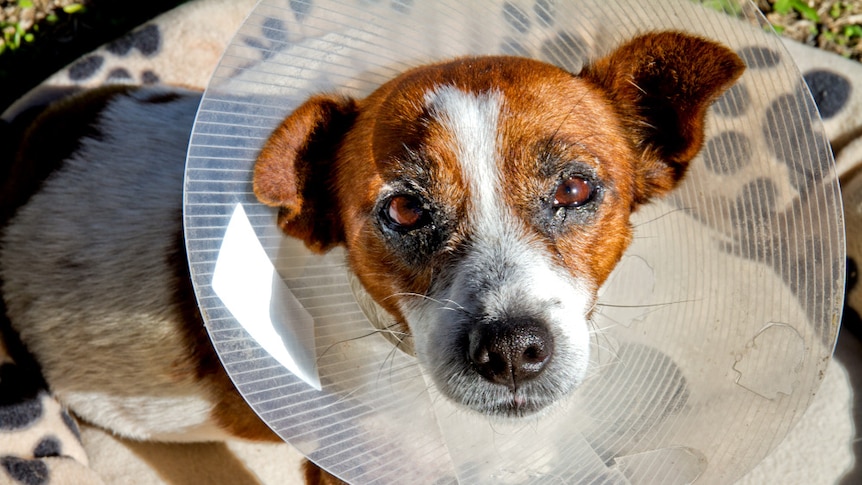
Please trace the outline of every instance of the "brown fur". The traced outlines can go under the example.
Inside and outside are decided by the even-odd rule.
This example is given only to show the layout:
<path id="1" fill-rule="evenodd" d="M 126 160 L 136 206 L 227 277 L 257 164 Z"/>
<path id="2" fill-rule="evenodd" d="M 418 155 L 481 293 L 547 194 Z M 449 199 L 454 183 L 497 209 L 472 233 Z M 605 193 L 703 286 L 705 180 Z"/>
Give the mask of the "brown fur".
<path id="1" fill-rule="evenodd" d="M 216 404 L 212 414 L 218 425 L 236 437 L 257 441 L 279 442 L 283 441 L 251 409 L 239 393 L 226 373 L 217 356 L 206 330 L 195 299 L 190 275 L 186 261 L 182 233 L 177 236 L 177 244 L 174 252 L 170 257 L 172 265 L 176 269 L 175 282 L 176 307 L 183 313 L 177 318 L 184 323 L 181 327 L 184 333 L 181 337 L 186 343 L 188 350 L 188 358 L 176 364 L 177 373 L 193 373 L 196 379 L 204 381 L 210 398 Z"/>
<path id="2" fill-rule="evenodd" d="M 327 175 L 332 169 L 320 170 L 333 160 L 337 145 L 328 142 L 340 138 L 355 117 L 356 107 L 352 100 L 337 97 L 317 96 L 297 110 L 278 127 L 262 151 L 255 166 L 254 189 L 266 204 L 280 207 L 279 225 L 289 235 L 309 242 L 309 248 L 321 253 L 344 240 L 338 225 L 323 225 L 320 220 L 332 220 L 337 217 L 336 197 L 320 197 L 329 193 L 333 182 Z M 306 199 L 313 199 L 316 203 L 305 203 Z M 327 140 L 318 144 L 316 140 Z"/>
<path id="3" fill-rule="evenodd" d="M 302 470 L 305 481 L 307 485 L 345 485 L 347 484 L 323 470 L 309 460 L 304 460 L 302 466 Z"/>
<path id="4" fill-rule="evenodd" d="M 390 295 L 402 292 L 423 294 L 447 259 L 457 257 L 459 246 L 471 229 L 464 224 L 470 189 L 449 146 L 452 134 L 427 120 L 421 96 L 434 86 L 455 81 L 460 89 L 473 92 L 498 90 L 505 96 L 507 109 L 519 116 L 502 117 L 500 144 L 505 148 L 501 196 L 516 213 L 526 219 L 550 176 L 541 174 L 539 159 L 549 154 L 564 160 L 589 160 L 600 179 L 613 182 L 604 194 L 603 207 L 592 224 L 553 238 L 536 230 L 536 237 L 572 271 L 584 275 L 598 287 L 606 279 L 632 238 L 627 216 L 639 205 L 676 187 L 703 142 L 704 115 L 709 104 L 740 75 L 744 66 L 737 56 L 718 44 L 672 32 L 642 35 L 584 70 L 580 77 L 536 61 L 510 57 L 466 58 L 413 70 L 388 83 L 366 99 L 357 101 L 333 95 L 316 95 L 285 119 L 270 137 L 255 166 L 254 190 L 262 202 L 279 208 L 279 225 L 288 235 L 302 239 L 314 251 L 323 252 L 338 244 L 347 247 L 351 265 L 370 294 L 402 324 L 406 321 Z M 178 383 L 191 376 L 207 385 L 215 420 L 235 437 L 278 442 L 279 438 L 246 405 L 220 364 L 206 332 L 192 290 L 179 232 L 173 253 L 167 256 L 175 269 L 175 304 L 187 353 L 170 364 Z M 131 88 L 114 87 L 84 95 L 45 112 L 26 136 L 0 195 L 3 223 L 77 147 L 77 141 L 86 136 L 98 137 L 91 124 L 112 97 Z M 417 265 L 393 255 L 376 232 L 368 230 L 381 186 L 406 171 L 417 179 L 427 179 L 435 200 L 445 201 L 455 236 L 428 264 Z M 325 485 L 343 483 L 306 461 L 302 469 L 308 483 Z M 405 146 L 422 154 L 416 165 L 405 164 Z"/>
<path id="5" fill-rule="evenodd" d="M 403 170 L 404 146 L 422 150 L 436 162 L 420 169 L 431 171 L 435 199 L 451 201 L 465 200 L 466 186 L 451 154 L 445 152 L 447 134 L 437 132 L 434 125 L 423 124 L 422 96 L 435 86 L 456 81 L 458 88 L 476 93 L 496 89 L 505 93 L 509 109 L 520 116 L 504 119 L 502 144 L 507 150 L 503 172 L 512 178 L 505 181 L 506 198 L 511 206 L 526 211 L 537 191 L 534 164 L 538 154 L 528 151 L 539 139 L 560 147 L 561 157 L 598 159 L 599 177 L 615 182 L 606 195 L 600 219 L 576 237 L 556 239 L 556 249 L 568 267 L 587 272 L 592 282 L 603 283 L 632 239 L 627 215 L 641 204 L 672 189 L 682 180 L 689 162 L 701 149 L 705 111 L 711 102 L 740 76 L 744 66 L 737 56 L 719 44 L 672 31 L 639 36 L 583 71 L 580 79 L 557 68 L 532 60 L 508 57 L 470 58 L 414 69 L 384 85 L 359 103 L 333 96 L 315 96 L 284 121 L 267 142 L 255 172 L 255 192 L 261 201 L 281 208 L 280 225 L 290 235 L 303 238 L 316 251 L 341 243 L 347 246 L 351 264 L 370 294 L 400 321 L 404 321 L 390 295 L 400 292 L 424 293 L 439 262 L 419 267 L 390 256 L 382 241 L 365 227 L 382 184 Z M 302 186 L 310 166 L 321 173 L 313 177 L 336 182 L 334 186 L 321 191 Z M 335 147 L 325 158 L 304 156 L 311 144 Z M 349 130 L 341 123 L 333 130 L 326 123 L 338 112 L 343 123 L 356 118 Z M 460 221 L 467 208 L 453 203 L 453 218 Z M 333 214 L 333 218 L 320 218 L 319 213 Z M 318 194 L 312 201 L 307 194 Z"/>
<path id="6" fill-rule="evenodd" d="M 644 159 L 637 178 L 636 203 L 643 203 L 651 197 L 669 192 L 681 180 L 690 162 L 700 150 L 703 142 L 705 113 L 712 101 L 739 78 L 745 68 L 743 61 L 720 44 L 677 32 L 661 32 L 640 36 L 619 47 L 614 53 L 586 67 L 581 75 L 605 90 L 611 103 L 618 112 L 626 129 L 635 135 L 637 147 L 643 151 Z"/>

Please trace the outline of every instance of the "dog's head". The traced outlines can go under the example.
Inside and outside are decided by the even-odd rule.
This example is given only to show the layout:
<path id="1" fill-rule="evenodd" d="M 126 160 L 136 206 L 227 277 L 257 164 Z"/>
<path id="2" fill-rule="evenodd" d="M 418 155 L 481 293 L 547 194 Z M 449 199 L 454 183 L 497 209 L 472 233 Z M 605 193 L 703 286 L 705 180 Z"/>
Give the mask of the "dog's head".
<path id="1" fill-rule="evenodd" d="M 422 67 L 403 73 L 361 101 L 326 94 L 313 97 L 291 114 L 272 134 L 255 165 L 254 189 L 261 202 L 280 208 L 278 223 L 287 234 L 304 240 L 308 247 L 320 253 L 336 245 L 345 245 L 351 267 L 369 294 L 413 336 L 417 354 L 445 396 L 480 412 L 497 415 L 523 415 L 540 410 L 581 384 L 589 362 L 589 321 L 598 291 L 631 241 L 630 215 L 639 205 L 676 187 L 702 145 L 705 113 L 710 103 L 740 75 L 745 65 L 731 50 L 713 42 L 672 31 L 639 36 L 575 75 L 544 63 L 516 57 L 475 57 Z"/>

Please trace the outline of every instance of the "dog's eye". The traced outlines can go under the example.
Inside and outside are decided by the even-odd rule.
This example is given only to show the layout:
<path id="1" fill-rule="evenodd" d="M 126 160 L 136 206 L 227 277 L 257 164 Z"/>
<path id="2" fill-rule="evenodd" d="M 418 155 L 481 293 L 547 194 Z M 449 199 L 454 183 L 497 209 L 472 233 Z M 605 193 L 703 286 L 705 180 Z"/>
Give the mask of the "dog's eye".
<path id="1" fill-rule="evenodd" d="M 396 195 L 389 200 L 385 209 L 385 215 L 389 222 L 397 229 L 402 231 L 406 231 L 418 228 L 426 224 L 429 220 L 427 212 L 422 206 L 421 201 L 415 197 L 407 195 Z"/>
<path id="2" fill-rule="evenodd" d="M 573 176 L 563 181 L 558 187 L 554 195 L 553 203 L 555 208 L 568 207 L 580 207 L 588 203 L 594 198 L 595 192 L 594 184 L 589 180 L 580 176 Z"/>

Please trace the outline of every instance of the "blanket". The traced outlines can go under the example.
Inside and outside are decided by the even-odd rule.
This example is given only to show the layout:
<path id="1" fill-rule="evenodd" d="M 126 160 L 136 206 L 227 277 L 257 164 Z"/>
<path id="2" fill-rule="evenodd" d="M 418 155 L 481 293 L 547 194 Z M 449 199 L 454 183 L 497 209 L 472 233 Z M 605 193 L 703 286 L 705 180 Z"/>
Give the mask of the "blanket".
<path id="1" fill-rule="evenodd" d="M 128 483 L 139 484 L 228 483 L 301 483 L 299 471 L 300 454 L 288 444 L 256 444 L 243 441 L 187 444 L 137 442 L 119 438 L 106 431 L 79 421 L 53 399 L 38 371 L 38 365 L 27 356 L 5 322 L 0 322 L 4 330 L 0 348 L 0 484 Z M 856 456 L 862 456 L 857 423 L 862 423 L 862 399 L 853 390 L 862 389 L 862 323 L 858 317 L 862 307 L 862 289 L 857 283 L 856 265 L 862 258 L 862 65 L 787 40 L 786 45 L 800 69 L 819 108 L 841 175 L 847 224 L 848 258 L 847 305 L 835 357 L 810 408 L 784 441 L 739 483 L 858 483 L 862 478 L 862 463 L 857 464 Z M 29 109 L 51 100 L 60 91 L 119 82 L 137 84 L 163 83 L 204 89 L 226 46 L 256 2 L 252 0 L 197 0 L 184 4 L 82 57 L 41 83 L 2 114 L 5 121 L 24 120 Z M 5 132 L 3 141 L 13 143 L 15 132 Z M 410 2 L 394 2 L 393 8 L 406 9 Z M 295 9 L 306 3 L 290 2 Z"/>

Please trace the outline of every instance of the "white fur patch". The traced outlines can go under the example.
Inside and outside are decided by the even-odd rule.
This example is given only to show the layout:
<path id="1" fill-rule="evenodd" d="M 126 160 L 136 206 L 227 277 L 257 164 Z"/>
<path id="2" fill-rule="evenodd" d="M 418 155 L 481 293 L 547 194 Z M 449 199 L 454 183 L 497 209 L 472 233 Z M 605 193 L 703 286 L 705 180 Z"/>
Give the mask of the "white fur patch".
<path id="1" fill-rule="evenodd" d="M 78 416 L 89 422 L 97 423 L 104 428 L 112 430 L 122 430 L 123 435 L 131 439 L 180 442 L 189 442 L 212 441 L 230 439 L 230 435 L 220 428 L 210 419 L 211 403 L 201 397 L 191 396 L 118 396 L 114 394 L 98 392 L 69 392 L 64 395 L 64 403 L 72 409 L 81 411 Z"/>
<path id="2" fill-rule="evenodd" d="M 472 224 L 481 226 L 483 230 L 495 230 L 507 215 L 507 210 L 496 196 L 503 182 L 500 174 L 498 148 L 499 143 L 498 131 L 499 119 L 503 105 L 503 94 L 494 91 L 477 94 L 467 93 L 451 86 L 444 86 L 426 94 L 426 104 L 431 108 L 432 116 L 452 134 L 453 146 L 449 148 L 455 153 L 464 177 L 469 186 L 472 210 L 471 216 Z"/>
<path id="3" fill-rule="evenodd" d="M 450 150 L 456 155 L 469 191 L 469 220 L 471 229 L 469 250 L 445 278 L 447 283 L 428 299 L 406 301 L 403 309 L 414 334 L 417 353 L 433 371 L 445 374 L 449 370 L 440 362 L 451 357 L 440 355 L 452 351 L 463 329 L 451 324 L 454 313 L 466 311 L 486 320 L 504 319 L 519 311 L 531 311 L 548 324 L 557 341 L 552 380 L 579 384 L 586 373 L 589 360 L 589 334 L 586 316 L 592 303 L 595 285 L 589 281 L 573 278 L 566 268 L 561 267 L 524 221 L 519 218 L 500 195 L 506 191 L 505 180 L 501 171 L 499 123 L 505 112 L 505 98 L 500 92 L 468 93 L 451 86 L 443 86 L 427 94 L 425 100 L 435 121 L 451 134 L 452 144 Z M 455 385 L 446 375 L 439 375 L 437 381 L 463 387 L 475 385 L 470 379 Z"/>

